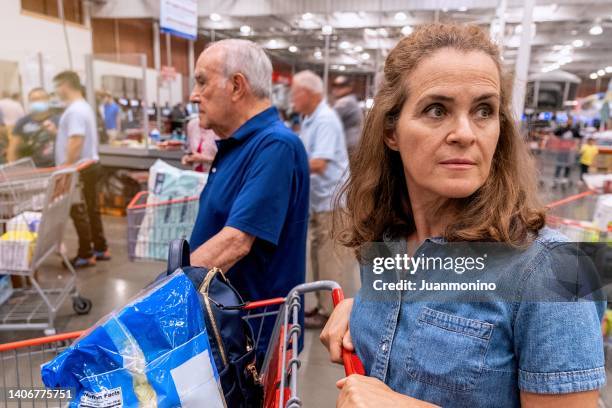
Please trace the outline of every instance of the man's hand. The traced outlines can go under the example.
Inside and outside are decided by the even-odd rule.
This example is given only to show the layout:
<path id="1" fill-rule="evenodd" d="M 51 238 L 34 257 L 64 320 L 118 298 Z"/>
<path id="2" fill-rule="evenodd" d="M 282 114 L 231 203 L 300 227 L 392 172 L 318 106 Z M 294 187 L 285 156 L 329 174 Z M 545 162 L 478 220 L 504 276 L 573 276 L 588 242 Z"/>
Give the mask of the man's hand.
<path id="1" fill-rule="evenodd" d="M 324 173 L 327 168 L 328 161 L 327 159 L 315 158 L 314 158 L 309 161 L 310 172 L 314 174 L 320 174 Z"/>
<path id="2" fill-rule="evenodd" d="M 42 124 L 43 128 L 48 132 L 55 136 L 56 134 L 57 136 L 57 128 L 54 122 L 50 120 L 46 119 Z"/>
<path id="3" fill-rule="evenodd" d="M 383 407 L 406 408 L 422 408 L 437 407 L 435 405 L 395 392 L 384 383 L 376 378 L 357 375 L 352 375 L 337 381 L 336 386 L 341 390 L 336 403 L 336 408 L 379 408 Z"/>
<path id="4" fill-rule="evenodd" d="M 196 163 L 211 163 L 212 161 L 204 155 L 200 153 L 190 153 L 192 154 L 185 155 L 182 157 L 181 162 L 184 165 L 188 165 Z"/>
<path id="5" fill-rule="evenodd" d="M 320 336 L 320 340 L 328 350 L 330 354 L 330 361 L 342 364 L 342 347 L 348 351 L 354 351 L 354 347 L 351 339 L 349 325 L 349 318 L 353 305 L 353 298 L 347 298 L 342 301 L 335 307 Z"/>

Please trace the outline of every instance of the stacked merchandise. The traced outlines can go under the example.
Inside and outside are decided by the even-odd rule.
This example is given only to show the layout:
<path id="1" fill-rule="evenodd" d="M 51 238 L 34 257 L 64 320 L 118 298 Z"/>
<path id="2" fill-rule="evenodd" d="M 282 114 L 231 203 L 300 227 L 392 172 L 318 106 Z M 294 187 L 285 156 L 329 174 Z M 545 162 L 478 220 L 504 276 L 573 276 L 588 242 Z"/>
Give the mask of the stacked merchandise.
<path id="1" fill-rule="evenodd" d="M 0 270 L 4 269 L 19 270 L 27 270 L 31 260 L 37 236 L 38 227 L 40 223 L 41 213 L 37 212 L 24 212 L 8 220 L 6 224 L 6 232 L 0 238 Z"/>
<path id="2" fill-rule="evenodd" d="M 163 260 L 167 258 L 168 242 L 173 239 L 190 236 L 197 213 L 197 199 L 207 180 L 207 174 L 175 168 L 159 159 L 150 169 L 146 203 L 137 210 L 143 214 L 143 218 L 137 217 L 132 219 L 136 225 L 129 225 L 130 230 L 138 229 L 134 254 L 136 258 L 145 259 L 156 259 Z"/>

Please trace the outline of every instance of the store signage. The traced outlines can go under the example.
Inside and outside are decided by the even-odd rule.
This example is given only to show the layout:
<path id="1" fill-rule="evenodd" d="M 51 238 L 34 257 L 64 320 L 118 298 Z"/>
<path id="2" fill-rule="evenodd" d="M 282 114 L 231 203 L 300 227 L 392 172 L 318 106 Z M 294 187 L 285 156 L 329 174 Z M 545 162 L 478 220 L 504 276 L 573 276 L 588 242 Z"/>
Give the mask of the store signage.
<path id="1" fill-rule="evenodd" d="M 191 40 L 195 40 L 197 37 L 198 15 L 197 10 L 197 0 L 160 0 L 160 27 L 162 32 Z"/>

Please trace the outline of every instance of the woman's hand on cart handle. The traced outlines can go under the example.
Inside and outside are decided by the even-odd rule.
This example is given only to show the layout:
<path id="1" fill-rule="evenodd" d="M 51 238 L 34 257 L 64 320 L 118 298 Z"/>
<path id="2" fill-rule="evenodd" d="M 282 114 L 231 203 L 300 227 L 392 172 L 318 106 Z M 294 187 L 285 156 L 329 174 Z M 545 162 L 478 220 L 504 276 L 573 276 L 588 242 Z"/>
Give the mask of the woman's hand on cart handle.
<path id="1" fill-rule="evenodd" d="M 334 297 L 335 308 L 328 320 L 320 336 L 320 339 L 330 353 L 330 358 L 332 362 L 343 363 L 342 353 L 343 349 L 350 352 L 354 351 L 354 347 L 351 339 L 349 325 L 349 318 L 353 304 L 352 298 L 337 301 Z"/>
<path id="2" fill-rule="evenodd" d="M 359 375 L 352 375 L 339 380 L 335 385 L 341 390 L 336 403 L 336 408 L 372 408 L 387 407 L 410 408 L 432 408 L 438 406 L 395 392 L 383 382 L 376 378 Z"/>

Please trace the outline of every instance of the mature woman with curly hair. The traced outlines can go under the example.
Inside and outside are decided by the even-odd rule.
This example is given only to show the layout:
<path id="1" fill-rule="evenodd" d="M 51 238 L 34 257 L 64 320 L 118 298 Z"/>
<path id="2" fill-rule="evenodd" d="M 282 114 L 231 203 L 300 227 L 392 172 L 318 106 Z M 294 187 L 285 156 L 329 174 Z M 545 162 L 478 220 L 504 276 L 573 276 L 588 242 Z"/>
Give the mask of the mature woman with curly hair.
<path id="1" fill-rule="evenodd" d="M 334 312 L 320 336 L 334 361 L 341 361 L 342 347 L 355 350 L 363 362 L 367 376 L 354 375 L 339 381 L 338 407 L 412 407 L 429 406 L 492 407 L 537 406 L 596 407 L 599 388 L 606 382 L 600 323 L 605 304 L 596 300 L 568 302 L 553 298 L 537 298 L 554 284 L 561 263 L 555 253 L 568 239 L 545 226 L 545 210 L 538 202 L 534 180 L 535 170 L 509 108 L 511 79 L 503 72 L 498 48 L 479 27 L 434 24 L 421 27 L 398 43 L 386 60 L 381 88 L 368 115 L 338 211 L 337 237 L 341 243 L 355 250 L 362 263 L 362 287 L 355 299 L 344 300 Z M 373 295 L 366 283 L 372 280 L 365 247 L 377 241 L 406 254 L 424 257 L 445 255 L 455 243 L 495 243 L 512 249 L 497 256 L 504 262 L 487 262 L 487 272 L 511 298 L 503 298 L 494 292 L 479 295 L 479 301 L 450 301 L 446 298 L 421 297 L 410 291 L 387 290 Z M 427 271 L 429 279 L 456 276 L 452 271 Z"/>

